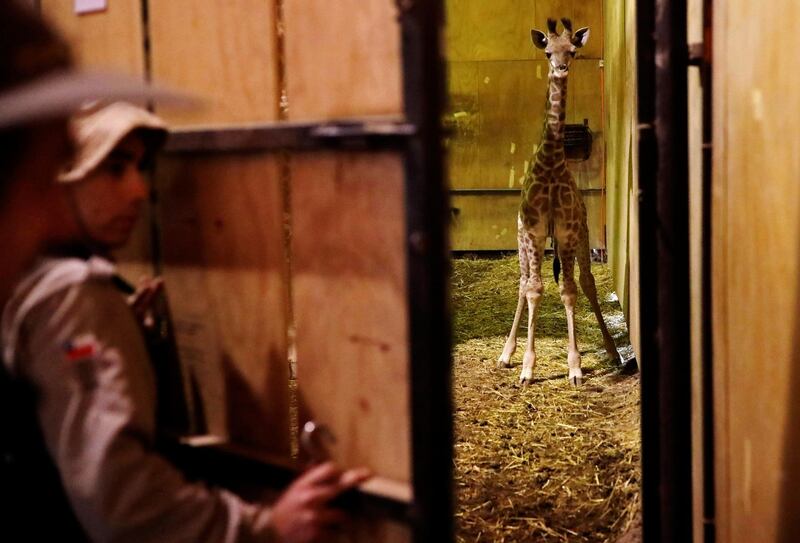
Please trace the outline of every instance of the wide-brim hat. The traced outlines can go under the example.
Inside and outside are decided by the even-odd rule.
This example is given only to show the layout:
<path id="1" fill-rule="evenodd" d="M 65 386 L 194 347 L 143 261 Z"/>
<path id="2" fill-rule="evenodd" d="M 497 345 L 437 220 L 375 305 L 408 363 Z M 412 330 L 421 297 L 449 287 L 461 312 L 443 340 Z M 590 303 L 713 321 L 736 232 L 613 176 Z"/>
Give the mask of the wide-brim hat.
<path id="1" fill-rule="evenodd" d="M 87 72 L 75 68 L 66 42 L 44 23 L 40 17 L 14 0 L 0 0 L 0 130 L 33 123 L 68 117 L 83 104 L 90 100 L 127 100 L 143 104 L 156 102 L 160 105 L 179 106 L 195 106 L 195 102 L 182 93 L 160 86 L 155 86 L 136 78 L 99 72 Z"/>
<path id="2" fill-rule="evenodd" d="M 160 118 L 146 110 L 125 102 L 115 102 L 109 104 L 97 103 L 84 106 L 70 120 L 70 127 L 76 146 L 76 154 L 73 162 L 58 175 L 58 182 L 69 183 L 82 180 L 98 166 L 125 137 L 136 131 L 146 132 L 146 142 L 148 152 L 155 152 L 163 145 L 168 134 L 167 126 Z"/>
<path id="3" fill-rule="evenodd" d="M 130 77 L 110 73 L 70 71 L 49 74 L 27 84 L 0 93 L 0 130 L 16 126 L 67 117 L 88 102 L 98 100 L 109 101 L 124 100 L 141 104 L 156 103 L 160 106 L 177 107 L 195 107 L 198 102 L 179 92 L 160 86 L 152 85 Z"/>

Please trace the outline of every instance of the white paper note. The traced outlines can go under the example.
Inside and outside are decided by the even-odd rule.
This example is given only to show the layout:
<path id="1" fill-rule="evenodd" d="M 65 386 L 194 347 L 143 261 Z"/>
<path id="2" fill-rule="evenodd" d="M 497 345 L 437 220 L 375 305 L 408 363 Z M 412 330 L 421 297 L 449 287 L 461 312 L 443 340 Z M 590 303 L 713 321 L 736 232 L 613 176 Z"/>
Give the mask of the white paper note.
<path id="1" fill-rule="evenodd" d="M 101 11 L 105 11 L 107 8 L 107 0 L 75 0 L 74 5 L 74 9 L 76 14 L 83 14 L 96 12 Z"/>

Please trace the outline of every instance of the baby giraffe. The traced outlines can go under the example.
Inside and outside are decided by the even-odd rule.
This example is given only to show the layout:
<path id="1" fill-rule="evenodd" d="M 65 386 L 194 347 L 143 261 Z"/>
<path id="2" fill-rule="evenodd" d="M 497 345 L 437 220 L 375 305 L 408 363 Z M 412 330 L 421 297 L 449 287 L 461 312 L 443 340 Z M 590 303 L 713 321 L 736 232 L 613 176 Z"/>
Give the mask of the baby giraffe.
<path id="1" fill-rule="evenodd" d="M 580 284 L 590 303 L 598 321 L 609 357 L 619 360 L 614 342 L 605 325 L 598 301 L 595 282 L 591 269 L 586 208 L 572 175 L 566 166 L 564 144 L 567 81 L 570 65 L 578 49 L 585 45 L 589 36 L 589 29 L 585 27 L 573 32 L 570 19 L 561 19 L 565 30 L 558 35 L 556 20 L 548 19 L 548 34 L 532 29 L 531 34 L 534 45 L 544 51 L 549 63 L 549 82 L 545 121 L 541 141 L 524 182 L 518 218 L 518 249 L 520 269 L 519 297 L 512 327 L 498 362 L 498 367 L 508 367 L 512 356 L 516 349 L 516 336 L 525 300 L 528 305 L 528 339 L 519 383 L 532 384 L 536 357 L 534 345 L 537 311 L 543 291 L 541 268 L 546 238 L 553 235 L 558 257 L 563 266 L 563 281 L 561 287 L 561 297 L 566 311 L 569 340 L 567 357 L 570 383 L 577 386 L 582 383 L 581 359 L 577 345 L 574 314 L 577 294 L 574 272 L 575 258 L 580 268 Z"/>

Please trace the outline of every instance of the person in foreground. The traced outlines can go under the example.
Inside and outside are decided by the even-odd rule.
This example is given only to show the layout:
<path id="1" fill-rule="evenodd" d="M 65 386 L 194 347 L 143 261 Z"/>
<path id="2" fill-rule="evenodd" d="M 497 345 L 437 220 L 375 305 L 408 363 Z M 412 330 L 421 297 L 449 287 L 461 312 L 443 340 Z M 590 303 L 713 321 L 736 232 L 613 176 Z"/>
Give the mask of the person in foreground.
<path id="1" fill-rule="evenodd" d="M 305 542 L 322 541 L 346 519 L 343 512 L 329 506 L 332 499 L 368 478 L 365 470 L 341 471 L 328 462 L 303 473 L 270 507 L 247 502 L 231 492 L 189 481 L 159 451 L 154 367 L 136 314 L 114 282 L 115 268 L 108 254 L 128 241 L 149 191 L 143 172 L 166 137 L 166 128 L 159 118 L 126 102 L 93 105 L 76 114 L 71 124 L 78 151 L 75 159 L 57 178 L 69 216 L 63 216 L 61 237 L 18 283 L 2 315 L 3 358 L 10 375 L 30 388 L 44 443 L 59 475 L 65 506 L 75 514 L 70 539 L 123 542 L 202 541 L 236 542 L 265 541 Z"/>

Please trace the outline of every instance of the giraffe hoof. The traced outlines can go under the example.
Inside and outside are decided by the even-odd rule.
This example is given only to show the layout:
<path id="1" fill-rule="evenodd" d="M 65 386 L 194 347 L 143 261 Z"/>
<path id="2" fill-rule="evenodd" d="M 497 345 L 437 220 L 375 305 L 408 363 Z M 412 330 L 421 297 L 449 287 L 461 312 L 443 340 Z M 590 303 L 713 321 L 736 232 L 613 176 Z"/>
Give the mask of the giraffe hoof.
<path id="1" fill-rule="evenodd" d="M 532 385 L 533 383 L 533 379 L 531 376 L 530 378 L 524 377 L 520 377 L 519 384 L 526 387 Z"/>
<path id="2" fill-rule="evenodd" d="M 582 381 L 583 377 L 582 372 L 579 368 L 575 369 L 570 369 L 569 374 L 569 380 L 571 385 L 576 387 L 582 385 Z"/>
<path id="3" fill-rule="evenodd" d="M 622 359 L 615 347 L 608 348 L 610 347 L 608 346 L 605 347 L 607 353 L 607 357 L 611 360 L 615 361 L 619 364 L 622 364 Z"/>
<path id="4" fill-rule="evenodd" d="M 507 368 L 511 366 L 511 363 L 509 359 L 505 359 L 501 356 L 496 362 L 496 366 L 498 369 L 502 369 Z"/>

